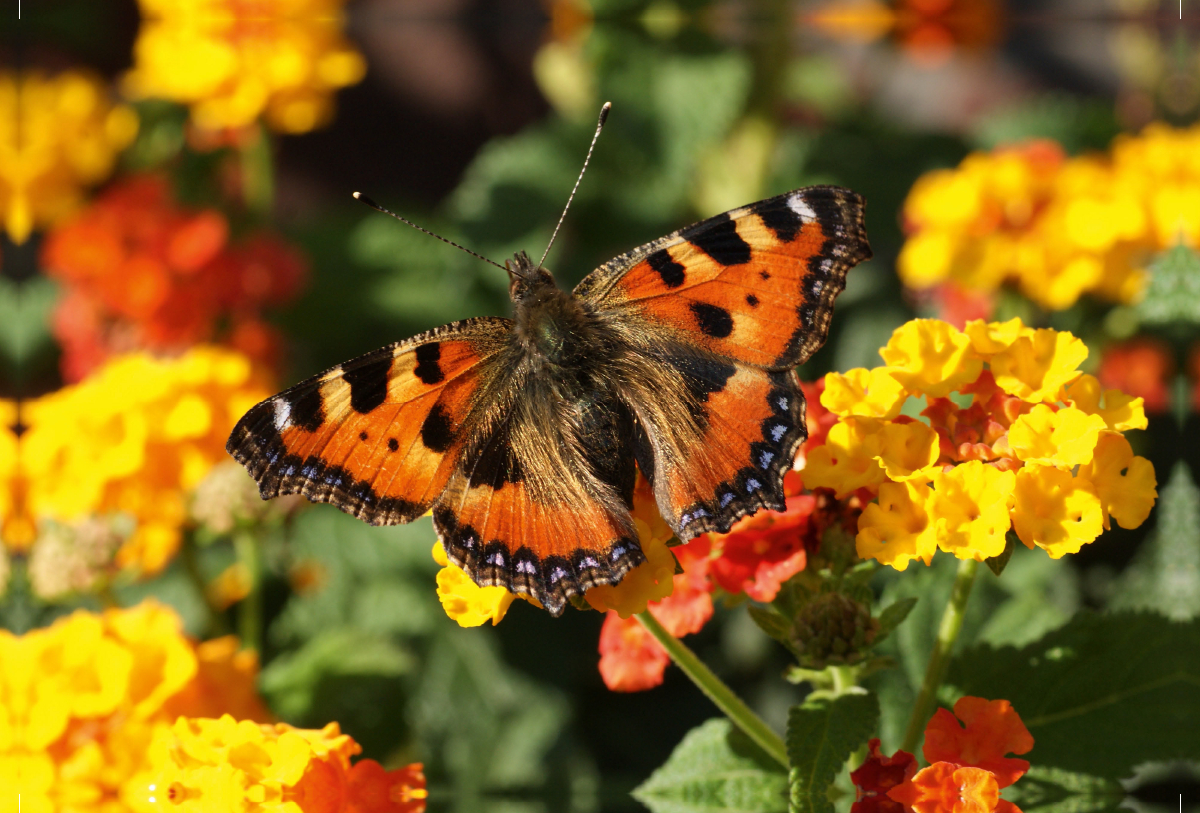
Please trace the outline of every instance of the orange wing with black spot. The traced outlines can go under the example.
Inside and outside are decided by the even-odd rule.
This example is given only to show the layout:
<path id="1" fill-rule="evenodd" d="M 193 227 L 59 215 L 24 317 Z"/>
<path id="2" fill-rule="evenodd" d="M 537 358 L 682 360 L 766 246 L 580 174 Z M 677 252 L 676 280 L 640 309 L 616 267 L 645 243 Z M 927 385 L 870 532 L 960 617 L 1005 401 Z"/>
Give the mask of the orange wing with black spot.
<path id="1" fill-rule="evenodd" d="M 683 540 L 708 531 L 726 532 L 735 520 L 762 507 L 781 510 L 784 505 L 782 479 L 806 437 L 805 403 L 793 370 L 825 342 L 836 296 L 844 289 L 848 269 L 872 255 L 864 228 L 864 201 L 856 192 L 818 185 L 751 204 L 688 227 L 618 257 L 593 272 L 577 286 L 575 294 L 615 324 L 640 352 L 673 369 L 683 380 L 690 420 L 680 422 L 654 408 L 654 391 L 633 389 L 629 396 L 642 433 L 637 461 L 653 482 L 659 510 Z"/>
<path id="2" fill-rule="evenodd" d="M 508 319 L 482 318 L 455 323 L 359 357 L 313 377 L 253 407 L 236 425 L 225 448 L 258 482 L 263 499 L 297 492 L 315 501 L 328 502 L 374 525 L 406 523 L 426 512 L 446 488 L 481 412 L 487 407 L 486 384 L 496 378 L 497 364 L 507 346 L 512 324 Z"/>
<path id="3" fill-rule="evenodd" d="M 593 272 L 574 290 L 577 297 L 620 318 L 649 324 L 677 339 L 732 359 L 770 369 L 787 369 L 805 361 L 825 341 L 836 295 L 843 290 L 848 269 L 871 256 L 864 225 L 863 199 L 854 192 L 836 187 L 816 185 L 745 206 L 688 227 L 618 257 Z"/>

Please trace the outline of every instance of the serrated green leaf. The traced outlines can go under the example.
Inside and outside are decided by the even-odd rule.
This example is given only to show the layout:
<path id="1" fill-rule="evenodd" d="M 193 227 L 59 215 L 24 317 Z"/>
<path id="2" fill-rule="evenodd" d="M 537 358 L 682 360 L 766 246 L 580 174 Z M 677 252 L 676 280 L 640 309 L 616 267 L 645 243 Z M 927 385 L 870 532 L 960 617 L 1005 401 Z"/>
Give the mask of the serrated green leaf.
<path id="1" fill-rule="evenodd" d="M 1015 804 L 1025 813 L 1109 813 L 1118 809 L 1126 796 L 1125 790 L 1120 783 L 1113 780 L 1041 766 L 1035 764 L 1018 782 L 1004 790 L 1004 797 Z"/>
<path id="2" fill-rule="evenodd" d="M 1112 609 L 1141 609 L 1154 611 L 1180 622 L 1200 615 L 1200 493 L 1185 462 L 1179 460 L 1159 498 L 1156 526 L 1152 534 L 1141 546 L 1133 561 L 1122 577 L 1110 604 Z"/>
<path id="3" fill-rule="evenodd" d="M 909 597 L 895 601 L 882 610 L 877 618 L 879 625 L 874 643 L 879 643 L 886 639 L 906 618 L 919 601 L 918 597 Z"/>
<path id="4" fill-rule="evenodd" d="M 1178 322 L 1200 324 L 1200 255 L 1183 245 L 1179 245 L 1161 253 L 1149 267 L 1150 277 L 1143 300 L 1136 305 L 1137 312 L 1142 322 L 1148 324 L 1164 324 Z"/>
<path id="5" fill-rule="evenodd" d="M 865 743 L 877 728 L 879 717 L 878 699 L 874 694 L 864 692 L 843 695 L 831 700 L 810 701 L 793 707 L 789 712 L 787 738 L 790 795 L 789 813 L 832 813 L 833 806 L 828 797 L 828 792 L 853 751 Z"/>
<path id="6" fill-rule="evenodd" d="M 786 793 L 788 780 L 777 764 L 724 717 L 707 721 L 687 734 L 664 764 L 633 792 L 634 797 L 655 813 L 780 813 L 787 809 Z"/>
<path id="7" fill-rule="evenodd" d="M 976 646 L 953 661 L 947 682 L 961 693 L 991 699 L 1009 699 L 1035 739 L 1035 748 L 1024 757 L 1035 764 L 1115 779 L 1128 775 L 1135 765 L 1149 760 L 1200 759 L 1200 691 L 1200 622 L 1180 624 L 1150 613 L 1099 615 L 1081 612 L 1063 627 L 1022 648 Z"/>

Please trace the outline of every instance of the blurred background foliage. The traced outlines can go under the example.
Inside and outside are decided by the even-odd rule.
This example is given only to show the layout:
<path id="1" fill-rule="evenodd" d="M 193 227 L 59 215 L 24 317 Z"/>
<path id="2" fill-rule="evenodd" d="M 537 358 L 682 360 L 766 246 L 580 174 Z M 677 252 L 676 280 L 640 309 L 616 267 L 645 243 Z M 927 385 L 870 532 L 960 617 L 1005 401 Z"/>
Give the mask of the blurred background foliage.
<path id="1" fill-rule="evenodd" d="M 225 141 L 203 141 L 180 103 L 128 98 L 139 122 L 136 138 L 117 156 L 116 178 L 148 170 L 165 173 L 180 205 L 224 210 L 233 240 L 268 226 L 305 255 L 309 278 L 293 299 L 267 305 L 264 319 L 279 338 L 275 384 L 284 385 L 397 339 L 458 319 L 508 312 L 507 281 L 497 270 L 352 201 L 354 190 L 495 261 L 545 246 L 580 166 L 601 101 L 614 109 L 547 266 L 568 286 L 612 256 L 701 218 L 800 186 L 833 182 L 864 194 L 874 259 L 852 271 L 826 346 L 800 370 L 806 381 L 832 370 L 874 366 L 891 330 L 913 316 L 937 314 L 937 302 L 903 288 L 894 268 L 904 237 L 900 212 L 911 187 L 924 172 L 956 166 L 969 152 L 1037 137 L 1055 139 L 1069 155 L 1105 149 L 1118 132 L 1136 132 L 1153 119 L 1186 126 L 1200 113 L 1200 9 L 1146 0 L 1093 2 L 1004 0 L 810 0 L 356 0 L 345 5 L 345 38 L 362 56 L 366 74 L 337 92 L 326 126 L 288 134 L 260 128 Z M 392 765 L 421 758 L 428 768 L 432 809 L 517 811 L 638 809 L 629 792 L 714 710 L 690 683 L 673 669 L 659 689 L 630 695 L 607 692 L 596 669 L 600 614 L 571 612 L 555 620 L 519 601 L 501 626 L 462 630 L 441 611 L 434 591 L 430 520 L 399 528 L 371 528 L 324 505 L 276 520 L 261 549 L 265 572 L 261 691 L 281 719 L 311 728 L 335 719 L 374 757 Z M 1149 430 L 1129 436 L 1159 472 L 1161 499 L 1152 520 L 1136 532 L 1114 528 L 1076 556 L 1056 561 L 1019 549 L 1002 580 L 985 572 L 969 608 L 965 640 L 1023 648 L 1085 608 L 1151 608 L 1184 620 L 1200 612 L 1196 488 L 1189 472 L 1200 471 L 1200 427 L 1187 374 L 1197 318 L 1149 309 L 1186 301 L 1169 288 L 1142 307 L 1141 324 L 1171 346 L 1173 409 L 1151 413 Z M 86 70 L 117 87 L 133 65 L 142 18 L 134 1 L 42 0 L 3 24 L 3 71 Z M 63 351 L 51 328 L 62 285 L 42 268 L 47 233 L 36 227 L 27 241 L 9 232 L 0 246 L 0 357 L 4 398 L 34 398 L 63 385 Z M 875 585 L 883 604 L 911 595 L 920 598 L 909 621 L 882 647 L 901 667 L 877 676 L 884 743 L 897 743 L 955 570 L 947 556 L 931 566 L 880 572 Z M 782 678 L 787 654 L 758 632 L 746 614 L 718 607 L 716 619 L 691 642 L 696 652 L 778 729 L 802 691 Z M 213 635 L 237 624 L 235 611 L 197 598 L 189 574 L 213 582 L 235 562 L 229 534 L 190 531 L 178 556 L 154 579 L 112 584 L 122 605 L 151 594 L 177 607 L 193 635 Z M 1111 306 L 1085 297 L 1064 311 L 1044 312 L 1014 294 L 1001 293 L 995 312 L 1078 333 L 1093 349 L 1087 368 L 1094 372 L 1105 343 L 1129 335 Z M 37 597 L 18 568 L 3 604 L 4 626 L 19 632 L 98 599 L 90 595 L 53 601 Z M 1170 767 L 1147 779 L 1139 799 L 1172 805 L 1179 787 L 1194 795 L 1196 783 Z M 1178 291 L 1195 284 L 1194 254 L 1176 259 Z"/>

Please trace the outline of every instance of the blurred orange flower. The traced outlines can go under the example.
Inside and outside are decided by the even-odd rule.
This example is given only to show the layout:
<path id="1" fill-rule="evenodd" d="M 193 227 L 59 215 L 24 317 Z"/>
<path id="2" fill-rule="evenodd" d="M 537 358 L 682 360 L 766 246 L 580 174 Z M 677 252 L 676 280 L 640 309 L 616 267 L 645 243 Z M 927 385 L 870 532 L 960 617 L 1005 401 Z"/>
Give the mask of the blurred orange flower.
<path id="1" fill-rule="evenodd" d="M 139 122 L 131 107 L 112 103 L 107 86 L 97 77 L 80 71 L 67 71 L 52 77 L 38 72 L 18 74 L 0 70 L 0 218 L 10 238 L 20 245 L 35 228 L 51 225 L 71 213 L 81 202 L 84 188 L 104 180 L 112 170 L 117 154 L 135 138 Z"/>
<path id="2" fill-rule="evenodd" d="M 307 272 L 305 260 L 279 238 L 260 232 L 231 245 L 227 220 L 217 210 L 189 210 L 172 201 L 165 178 L 146 176 L 123 180 L 97 199 L 86 211 L 53 231 L 46 240 L 42 260 L 47 273 L 64 284 L 65 292 L 53 316 L 53 330 L 63 347 L 62 370 L 67 381 L 78 381 L 110 355 L 141 349 L 175 353 L 197 343 L 218 340 L 233 344 L 264 365 L 276 360 L 278 341 L 259 316 L 262 308 L 289 301 L 300 289 Z"/>
<path id="3" fill-rule="evenodd" d="M 1104 389 L 1118 390 L 1143 399 L 1145 411 L 1154 413 L 1164 411 L 1170 407 L 1170 389 L 1175 373 L 1175 365 L 1170 346 L 1164 342 L 1148 337 L 1140 337 L 1123 343 L 1113 344 L 1104 348 L 1097 377 Z"/>

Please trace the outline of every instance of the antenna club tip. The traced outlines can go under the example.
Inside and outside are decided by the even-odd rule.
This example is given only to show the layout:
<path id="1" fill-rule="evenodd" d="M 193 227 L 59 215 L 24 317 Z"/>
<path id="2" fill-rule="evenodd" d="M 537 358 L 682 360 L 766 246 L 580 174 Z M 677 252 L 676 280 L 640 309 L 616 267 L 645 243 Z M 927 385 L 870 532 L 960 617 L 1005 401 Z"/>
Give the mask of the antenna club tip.
<path id="1" fill-rule="evenodd" d="M 352 193 L 352 197 L 356 199 L 361 199 L 362 195 L 361 192 L 356 191 Z"/>
<path id="2" fill-rule="evenodd" d="M 601 109 L 599 117 L 599 125 L 603 126 L 608 116 L 612 106 L 611 102 L 605 102 Z"/>

